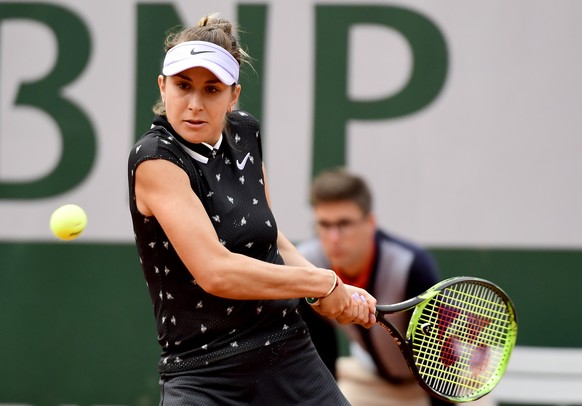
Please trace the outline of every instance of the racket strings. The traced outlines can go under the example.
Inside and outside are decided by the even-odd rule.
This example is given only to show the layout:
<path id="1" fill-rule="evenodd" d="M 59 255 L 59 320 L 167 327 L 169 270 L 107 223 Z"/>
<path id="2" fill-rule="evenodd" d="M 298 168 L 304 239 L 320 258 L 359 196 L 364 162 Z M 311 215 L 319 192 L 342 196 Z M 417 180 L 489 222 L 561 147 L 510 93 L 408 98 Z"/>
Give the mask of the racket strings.
<path id="1" fill-rule="evenodd" d="M 413 353 L 419 373 L 428 386 L 445 395 L 458 399 L 474 397 L 480 392 L 485 392 L 500 379 L 500 372 L 504 367 L 512 347 L 506 345 L 512 339 L 511 318 L 506 302 L 494 291 L 483 285 L 475 283 L 458 283 L 447 288 L 430 300 L 423 309 L 413 333 Z"/>
<path id="2" fill-rule="evenodd" d="M 450 392 L 456 388 L 457 395 L 467 392 L 458 388 L 471 390 L 480 384 L 478 383 L 485 378 L 483 372 L 487 372 L 483 365 L 494 366 L 496 360 L 492 360 L 489 354 L 483 354 L 482 348 L 488 351 L 487 347 L 478 347 L 472 348 L 466 343 L 474 343 L 478 333 L 477 328 L 483 328 L 488 322 L 479 324 L 474 320 L 487 320 L 482 318 L 478 318 L 472 313 L 465 319 L 465 329 L 458 328 L 464 323 L 455 323 L 455 320 L 463 320 L 459 316 L 460 312 L 455 309 L 454 303 L 450 303 L 451 296 L 448 296 L 447 305 L 438 307 L 438 317 L 437 324 L 446 326 L 446 332 L 441 326 L 437 340 L 442 344 L 440 351 L 432 354 L 432 359 L 436 355 L 440 361 L 439 367 L 443 364 L 448 371 L 441 370 L 437 375 L 433 374 L 429 375 L 440 385 L 442 391 Z M 467 373 L 467 364 L 473 369 L 476 363 L 481 374 Z M 478 362 L 472 361 L 476 350 Z M 489 357 L 484 365 L 485 355 Z M 475 375 L 479 377 L 479 380 L 475 379 Z M 444 337 L 447 331 L 449 336 Z"/>
<path id="3" fill-rule="evenodd" d="M 509 324 L 509 316 L 507 312 L 507 305 L 492 291 L 480 285 L 473 284 L 469 287 L 482 288 L 483 297 L 458 290 L 450 290 L 446 293 L 454 292 L 462 303 L 458 305 L 463 307 L 468 319 L 466 329 L 457 331 L 457 333 L 468 339 L 481 334 L 483 338 L 493 341 L 497 339 L 501 342 L 505 341 L 507 337 Z M 482 323 L 490 323 L 494 321 L 493 327 L 499 327 L 499 329 L 480 329 Z M 454 306 L 456 302 L 450 302 L 451 298 L 447 296 L 443 302 L 450 306 Z M 500 300 L 494 301 L 495 297 Z M 449 302 L 445 301 L 449 298 Z"/>

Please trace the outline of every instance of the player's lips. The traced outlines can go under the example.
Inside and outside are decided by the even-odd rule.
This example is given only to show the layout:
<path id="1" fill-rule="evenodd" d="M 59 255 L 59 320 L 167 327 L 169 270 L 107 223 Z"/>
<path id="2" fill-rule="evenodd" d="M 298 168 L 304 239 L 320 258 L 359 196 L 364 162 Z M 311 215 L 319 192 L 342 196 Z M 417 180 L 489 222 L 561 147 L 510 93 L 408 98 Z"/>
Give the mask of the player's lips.
<path id="1" fill-rule="evenodd" d="M 201 120 L 184 120 L 184 123 L 190 127 L 194 128 L 198 128 L 206 124 L 206 122 Z"/>

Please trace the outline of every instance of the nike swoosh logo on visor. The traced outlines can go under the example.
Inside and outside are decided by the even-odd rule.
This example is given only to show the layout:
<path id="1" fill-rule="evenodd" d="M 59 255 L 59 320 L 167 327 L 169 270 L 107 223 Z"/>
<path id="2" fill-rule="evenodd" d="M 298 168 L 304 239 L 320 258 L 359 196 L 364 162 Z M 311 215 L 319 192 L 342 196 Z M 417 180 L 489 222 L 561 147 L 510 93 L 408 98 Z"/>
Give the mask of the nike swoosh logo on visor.
<path id="1" fill-rule="evenodd" d="M 191 55 L 194 55 L 206 53 L 214 53 L 214 51 L 195 51 L 195 48 L 193 48 L 190 52 Z"/>
<path id="2" fill-rule="evenodd" d="M 236 164 L 239 170 L 243 170 L 249 157 L 250 157 L 250 153 L 248 152 L 244 158 L 242 162 L 239 163 L 238 159 L 236 160 Z"/>

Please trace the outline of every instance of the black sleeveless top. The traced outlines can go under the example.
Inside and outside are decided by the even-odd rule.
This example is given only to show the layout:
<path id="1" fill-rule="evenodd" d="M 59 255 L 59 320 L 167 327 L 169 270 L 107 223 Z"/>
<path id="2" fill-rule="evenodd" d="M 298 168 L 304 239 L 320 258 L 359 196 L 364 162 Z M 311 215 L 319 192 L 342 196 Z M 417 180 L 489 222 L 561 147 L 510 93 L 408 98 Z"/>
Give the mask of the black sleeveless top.
<path id="1" fill-rule="evenodd" d="M 189 143 L 177 134 L 164 117 L 156 117 L 153 126 L 135 145 L 130 153 L 128 169 L 130 207 L 138 252 L 152 302 L 157 323 L 158 341 L 163 348 L 159 368 L 163 375 L 181 374 L 209 365 L 227 357 L 262 347 L 298 334 L 306 335 L 306 328 L 298 309 L 299 300 L 233 300 L 213 296 L 202 289 L 180 259 L 156 218 L 143 216 L 136 208 L 134 171 L 141 162 L 151 159 L 163 159 L 174 163 L 188 174 L 192 188 L 203 204 L 222 244 L 231 251 L 264 261 L 279 264 L 284 263 L 277 249 L 277 225 L 267 202 L 264 186 L 260 132 L 257 120 L 247 113 L 236 110 L 228 116 L 229 135 L 224 137 L 219 149 L 212 149 L 205 145 Z"/>

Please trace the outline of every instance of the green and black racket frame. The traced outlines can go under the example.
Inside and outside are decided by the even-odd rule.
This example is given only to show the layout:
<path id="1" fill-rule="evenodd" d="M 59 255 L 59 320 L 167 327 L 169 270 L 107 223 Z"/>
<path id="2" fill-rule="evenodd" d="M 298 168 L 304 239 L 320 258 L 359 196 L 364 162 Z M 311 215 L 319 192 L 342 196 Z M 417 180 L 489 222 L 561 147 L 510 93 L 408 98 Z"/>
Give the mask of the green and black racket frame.
<path id="1" fill-rule="evenodd" d="M 452 403 L 459 403 L 473 401 L 489 393 L 498 383 L 504 374 L 517 339 L 517 317 L 515 308 L 509 297 L 500 287 L 489 281 L 474 277 L 460 276 L 447 279 L 438 283 L 425 292 L 418 296 L 396 304 L 375 306 L 377 322 L 390 333 L 403 354 L 412 373 L 421 386 L 432 395 Z M 383 316 L 405 311 L 414 309 L 405 336 Z"/>

